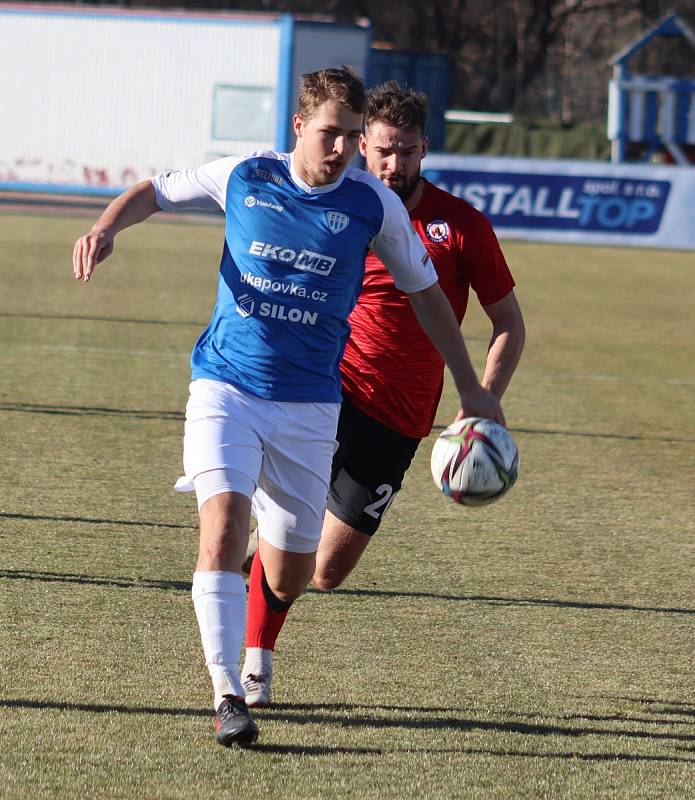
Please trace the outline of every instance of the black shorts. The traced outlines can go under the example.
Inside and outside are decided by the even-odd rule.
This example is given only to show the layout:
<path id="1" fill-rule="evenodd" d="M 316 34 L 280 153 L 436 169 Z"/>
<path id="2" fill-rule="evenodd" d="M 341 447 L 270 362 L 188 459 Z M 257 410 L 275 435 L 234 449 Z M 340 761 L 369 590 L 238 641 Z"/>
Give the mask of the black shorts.
<path id="1" fill-rule="evenodd" d="M 411 438 L 390 429 L 361 411 L 345 397 L 340 414 L 337 433 L 338 448 L 333 458 L 330 490 L 327 503 L 328 510 L 340 520 L 361 532 L 370 535 L 375 533 L 383 517 L 401 486 L 403 477 L 409 466 L 420 442 L 420 438 Z"/>

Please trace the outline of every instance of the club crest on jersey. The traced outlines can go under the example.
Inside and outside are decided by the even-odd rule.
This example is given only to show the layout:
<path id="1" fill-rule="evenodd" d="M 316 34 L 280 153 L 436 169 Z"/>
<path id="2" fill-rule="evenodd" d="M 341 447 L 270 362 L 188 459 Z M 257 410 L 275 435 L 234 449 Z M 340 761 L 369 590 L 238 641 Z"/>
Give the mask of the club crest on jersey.
<path id="1" fill-rule="evenodd" d="M 448 223 L 442 220 L 434 220 L 426 226 L 426 235 L 433 243 L 440 243 L 448 239 L 449 235 L 449 228 Z"/>
<path id="2" fill-rule="evenodd" d="M 350 221 L 349 217 L 341 212 L 333 211 L 328 211 L 325 215 L 326 222 L 331 233 L 337 234 L 346 229 Z"/>

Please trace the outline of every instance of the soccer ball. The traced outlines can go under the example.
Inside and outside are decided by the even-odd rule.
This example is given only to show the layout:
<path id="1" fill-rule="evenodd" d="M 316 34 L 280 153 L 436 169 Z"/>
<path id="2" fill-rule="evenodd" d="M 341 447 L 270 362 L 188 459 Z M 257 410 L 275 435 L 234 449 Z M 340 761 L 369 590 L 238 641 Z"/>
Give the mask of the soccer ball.
<path id="1" fill-rule="evenodd" d="M 469 506 L 482 506 L 498 500 L 512 487 L 517 479 L 519 460 L 517 447 L 510 433 L 501 425 L 489 419 L 470 417 L 453 422 L 436 440 L 431 454 L 431 468 L 434 482 L 443 493 L 457 503 Z"/>

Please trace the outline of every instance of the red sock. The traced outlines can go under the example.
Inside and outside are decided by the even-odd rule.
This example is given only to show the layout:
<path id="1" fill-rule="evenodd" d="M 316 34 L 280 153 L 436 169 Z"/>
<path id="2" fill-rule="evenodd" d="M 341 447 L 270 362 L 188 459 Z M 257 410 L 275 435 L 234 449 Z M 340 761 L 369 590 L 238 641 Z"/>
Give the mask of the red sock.
<path id="1" fill-rule="evenodd" d="M 292 603 L 281 602 L 273 593 L 267 583 L 258 550 L 253 559 L 249 580 L 248 604 L 246 634 L 246 647 L 256 647 L 270 650 L 274 650 L 276 641 Z"/>

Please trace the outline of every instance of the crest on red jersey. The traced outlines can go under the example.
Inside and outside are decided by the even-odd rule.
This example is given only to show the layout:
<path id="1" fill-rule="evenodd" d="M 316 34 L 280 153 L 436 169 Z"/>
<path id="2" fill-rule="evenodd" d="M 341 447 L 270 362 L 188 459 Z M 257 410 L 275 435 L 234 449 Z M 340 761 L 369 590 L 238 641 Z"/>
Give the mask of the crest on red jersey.
<path id="1" fill-rule="evenodd" d="M 434 220 L 426 226 L 426 235 L 433 243 L 440 243 L 448 239 L 449 235 L 449 227 L 447 222 L 442 220 Z"/>

